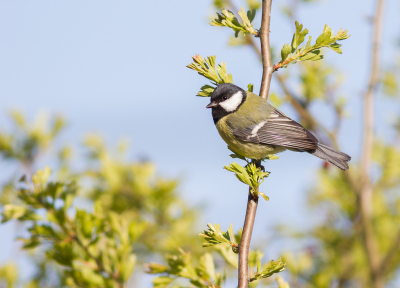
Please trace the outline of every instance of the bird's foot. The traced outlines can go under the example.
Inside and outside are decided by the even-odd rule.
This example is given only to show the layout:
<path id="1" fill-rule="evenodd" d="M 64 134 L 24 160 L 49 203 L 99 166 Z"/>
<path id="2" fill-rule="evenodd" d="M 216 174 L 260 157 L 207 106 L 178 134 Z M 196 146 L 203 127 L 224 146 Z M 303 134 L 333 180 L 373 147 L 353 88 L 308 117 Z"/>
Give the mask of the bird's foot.
<path id="1" fill-rule="evenodd" d="M 255 164 L 257 168 L 259 168 L 264 172 L 265 172 L 265 168 L 262 164 L 261 166 L 261 160 L 255 161 L 257 160 L 252 160 L 253 161 L 251 162 Z M 248 166 L 250 164 L 249 162 Z M 247 165 L 246 166 L 247 168 Z"/>

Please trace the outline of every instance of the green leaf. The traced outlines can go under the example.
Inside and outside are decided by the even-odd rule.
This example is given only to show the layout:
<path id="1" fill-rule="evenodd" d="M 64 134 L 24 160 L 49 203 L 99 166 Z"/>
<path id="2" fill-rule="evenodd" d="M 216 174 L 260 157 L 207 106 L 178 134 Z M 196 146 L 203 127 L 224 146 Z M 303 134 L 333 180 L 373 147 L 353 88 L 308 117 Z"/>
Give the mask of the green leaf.
<path id="1" fill-rule="evenodd" d="M 299 45 L 301 45 L 303 42 L 305 38 L 305 37 L 308 33 L 308 29 L 306 29 L 302 30 L 303 26 L 303 24 L 299 24 L 299 22 L 297 21 L 295 21 L 296 31 L 293 36 L 291 48 L 292 48 L 291 52 L 293 52 L 297 50 Z"/>
<path id="2" fill-rule="evenodd" d="M 331 34 L 329 30 L 328 32 L 326 32 L 322 34 L 318 37 L 316 41 L 316 45 L 321 46 L 327 45 L 331 36 Z"/>
<path id="3" fill-rule="evenodd" d="M 18 280 L 18 270 L 16 265 L 11 263 L 10 263 L 0 267 L 0 282 L 2 283 L 2 287 L 13 288 L 13 287 L 17 287 L 16 284 Z"/>
<path id="4" fill-rule="evenodd" d="M 338 53 L 338 54 L 342 54 L 342 49 L 340 47 L 343 45 L 336 43 L 334 43 L 330 45 L 327 47 L 334 51 Z"/>
<path id="5" fill-rule="evenodd" d="M 151 274 L 158 274 L 165 273 L 169 271 L 169 267 L 167 266 L 156 263 L 150 263 L 146 265 L 147 267 L 146 273 Z"/>
<path id="6" fill-rule="evenodd" d="M 231 222 L 229 229 L 228 227 L 228 229 L 226 233 L 227 233 L 228 236 L 229 234 L 229 239 L 233 244 L 234 242 L 234 237 L 233 226 Z"/>
<path id="7" fill-rule="evenodd" d="M 269 201 L 269 197 L 264 194 L 263 192 L 259 192 L 258 194 L 262 196 L 266 201 Z"/>
<path id="8" fill-rule="evenodd" d="M 38 170 L 36 174 L 32 176 L 32 181 L 34 184 L 39 186 L 40 185 L 44 186 L 46 184 L 51 173 L 51 171 L 49 167 L 47 166 L 42 170 Z"/>
<path id="9" fill-rule="evenodd" d="M 273 274 L 281 272 L 285 270 L 285 268 L 284 268 L 286 264 L 281 261 L 281 259 L 280 259 L 276 261 L 272 260 L 271 259 L 265 267 L 264 266 L 260 274 L 262 278 L 267 278 L 273 275 Z"/>
<path id="10" fill-rule="evenodd" d="M 210 253 L 206 253 L 200 257 L 200 264 L 197 268 L 197 273 L 200 277 L 204 277 L 213 281 L 217 280 L 216 279 L 214 261 L 212 256 Z"/>
<path id="11" fill-rule="evenodd" d="M 228 149 L 232 152 L 234 153 L 229 155 L 232 159 L 233 158 L 240 159 L 245 161 L 248 162 L 248 160 L 244 157 L 240 155 L 235 152 L 228 146 Z"/>
<path id="12" fill-rule="evenodd" d="M 256 13 L 256 9 L 252 9 L 251 12 L 249 9 L 247 12 L 247 16 L 250 22 L 253 22 L 254 18 L 255 20 Z"/>
<path id="13" fill-rule="evenodd" d="M 17 240 L 19 240 L 23 242 L 25 244 L 21 247 L 26 250 L 27 250 L 35 248 L 40 245 L 43 244 L 40 238 L 38 237 L 32 237 L 28 239 L 21 238 L 17 238 Z"/>
<path id="14" fill-rule="evenodd" d="M 158 277 L 153 279 L 152 282 L 153 284 L 157 285 L 158 288 L 161 285 L 159 284 L 166 285 L 161 287 L 165 287 L 169 285 L 174 279 L 167 276 L 160 276 Z"/>
<path id="15" fill-rule="evenodd" d="M 263 161 L 268 160 L 275 160 L 279 159 L 279 155 L 275 154 L 270 154 L 266 156 L 266 157 L 262 159 Z"/>
<path id="16" fill-rule="evenodd" d="M 299 57 L 300 62 L 301 61 L 305 61 L 307 60 L 311 61 L 315 61 L 318 60 L 323 59 L 323 55 L 320 55 L 320 52 L 322 52 L 318 49 L 306 54 L 303 56 Z"/>
<path id="17" fill-rule="evenodd" d="M 209 85 L 205 85 L 201 87 L 200 90 L 196 96 L 207 97 L 211 97 L 211 96 L 215 89 L 215 87 Z"/>
<path id="18" fill-rule="evenodd" d="M 21 206 L 10 204 L 6 204 L 8 205 L 4 205 L 2 215 L 2 219 L 1 223 L 4 223 L 12 219 L 18 219 L 22 217 L 26 214 L 30 212 L 25 206 Z"/>
<path id="19" fill-rule="evenodd" d="M 289 55 L 292 51 L 292 47 L 288 44 L 285 44 L 282 49 L 281 52 L 281 62 L 283 62 L 287 59 Z"/>
<path id="20" fill-rule="evenodd" d="M 289 284 L 286 282 L 284 280 L 279 274 L 276 279 L 277 282 L 279 286 L 277 287 L 280 288 L 290 288 Z"/>
<path id="21" fill-rule="evenodd" d="M 254 85 L 250 83 L 249 85 L 248 83 L 248 90 L 249 92 L 253 92 L 254 86 Z"/>
<path id="22" fill-rule="evenodd" d="M 399 91 L 398 82 L 394 73 L 389 71 L 386 71 L 384 74 L 382 81 L 383 87 L 383 91 L 386 95 L 390 96 L 394 96 L 398 95 Z"/>
<path id="23" fill-rule="evenodd" d="M 225 260 L 226 262 L 235 268 L 238 268 L 238 251 L 237 246 L 235 247 L 236 251 L 235 253 L 233 250 L 234 247 L 232 245 L 232 248 L 228 247 L 225 245 L 217 245 L 213 247 L 220 253 L 220 254 Z"/>
<path id="24" fill-rule="evenodd" d="M 124 261 L 121 271 L 121 276 L 124 282 L 128 281 L 133 271 L 136 264 L 136 255 L 132 254 L 130 254 L 130 256 L 129 254 L 125 263 Z"/>
<path id="25" fill-rule="evenodd" d="M 83 279 L 87 282 L 90 283 L 95 286 L 100 287 L 104 287 L 104 280 L 102 276 L 103 275 L 100 275 L 93 270 L 88 267 L 82 266 L 81 265 L 80 271 L 82 274 Z"/>

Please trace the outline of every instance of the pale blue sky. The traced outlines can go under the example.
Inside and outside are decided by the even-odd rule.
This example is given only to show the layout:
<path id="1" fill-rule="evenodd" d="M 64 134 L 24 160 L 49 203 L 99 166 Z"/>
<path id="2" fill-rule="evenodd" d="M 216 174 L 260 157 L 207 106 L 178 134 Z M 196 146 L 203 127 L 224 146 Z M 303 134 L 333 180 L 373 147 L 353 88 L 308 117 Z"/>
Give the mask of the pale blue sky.
<path id="1" fill-rule="evenodd" d="M 227 67 L 237 85 L 244 87 L 253 82 L 257 92 L 262 71 L 259 62 L 248 48 L 232 48 L 227 46 L 229 30 L 208 25 L 212 9 L 210 1 L 175 0 L 171 1 L 106 1 L 102 0 L 70 1 L 38 1 L 2 0 L 0 4 L 0 127 L 7 127 L 5 112 L 11 108 L 21 109 L 32 117 L 41 111 L 60 112 L 68 119 L 68 128 L 59 141 L 77 145 L 85 132 L 100 132 L 113 144 L 117 138 L 126 137 L 132 139 L 132 158 L 145 156 L 156 162 L 161 175 L 182 177 L 181 192 L 192 205 L 207 204 L 202 222 L 221 223 L 225 228 L 232 222 L 236 230 L 243 224 L 248 189 L 221 167 L 232 162 L 225 144 L 220 138 L 214 126 L 209 110 L 204 108 L 209 100 L 195 96 L 200 86 L 208 83 L 205 79 L 185 67 L 191 60 L 190 55 L 217 55 L 217 62 L 227 62 Z M 329 0 L 310 5 L 304 5 L 298 13 L 299 19 L 310 31 L 310 35 L 318 36 L 326 22 L 336 31 L 342 27 L 350 31 L 351 37 L 343 43 L 343 56 L 326 50 L 326 62 L 334 63 L 346 76 L 342 92 L 349 97 L 348 111 L 350 115 L 340 139 L 345 151 L 356 161 L 360 152 L 361 120 L 359 105 L 368 75 L 371 31 L 368 19 L 373 14 L 375 1 Z M 300 227 L 308 227 L 315 220 L 315 214 L 310 214 L 305 204 L 305 193 L 313 184 L 316 169 L 322 165 L 322 161 L 307 154 L 286 152 L 277 160 L 266 164 L 266 170 L 273 172 L 261 189 L 272 199 L 268 203 L 261 201 L 255 227 L 254 240 L 271 238 L 272 227 L 278 221 Z M 389 57 L 400 34 L 400 1 L 388 0 L 386 8 L 384 63 L 389 64 Z M 271 27 L 272 44 L 278 48 L 291 40 L 294 24 L 289 23 L 278 11 L 282 2 L 274 0 Z M 12 224 L 0 226 L 0 264 L 14 258 Z M 382 127 L 390 121 L 390 106 L 383 100 L 377 109 L 377 117 L 381 119 L 378 127 Z M 324 111 L 315 112 L 324 121 L 330 120 Z M 291 117 L 296 114 L 285 106 L 281 109 Z M 267 256 L 276 257 L 281 247 Z M 272 91 L 278 89 L 273 80 Z M 0 169 L 8 169 L 3 164 Z"/>

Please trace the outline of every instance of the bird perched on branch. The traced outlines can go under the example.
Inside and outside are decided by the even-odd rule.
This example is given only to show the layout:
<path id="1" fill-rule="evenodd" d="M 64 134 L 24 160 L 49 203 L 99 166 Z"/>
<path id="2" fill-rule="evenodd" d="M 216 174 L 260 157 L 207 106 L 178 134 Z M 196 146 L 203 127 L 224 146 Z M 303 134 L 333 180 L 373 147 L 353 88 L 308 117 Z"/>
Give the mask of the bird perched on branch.
<path id="1" fill-rule="evenodd" d="M 264 159 L 270 154 L 275 154 L 288 150 L 298 152 L 306 152 L 334 165 L 343 170 L 348 170 L 348 162 L 352 159 L 349 155 L 322 144 L 318 140 L 315 136 L 301 125 L 284 114 L 272 106 L 264 99 L 233 84 L 226 83 L 220 85 L 216 88 L 211 96 L 211 101 L 205 108 L 212 108 L 212 114 L 214 122 L 219 133 L 223 139 L 234 152 L 245 157 L 256 160 Z"/>

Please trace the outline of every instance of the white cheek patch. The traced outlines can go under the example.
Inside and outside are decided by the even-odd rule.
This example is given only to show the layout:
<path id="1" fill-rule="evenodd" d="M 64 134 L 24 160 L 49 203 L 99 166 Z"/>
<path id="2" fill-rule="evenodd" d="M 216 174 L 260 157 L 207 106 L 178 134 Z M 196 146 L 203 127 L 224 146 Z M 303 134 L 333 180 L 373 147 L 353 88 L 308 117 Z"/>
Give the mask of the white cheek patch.
<path id="1" fill-rule="evenodd" d="M 243 97 L 242 92 L 239 91 L 231 96 L 230 98 L 224 101 L 219 104 L 226 112 L 231 112 L 237 109 L 240 104 L 241 104 Z"/>

